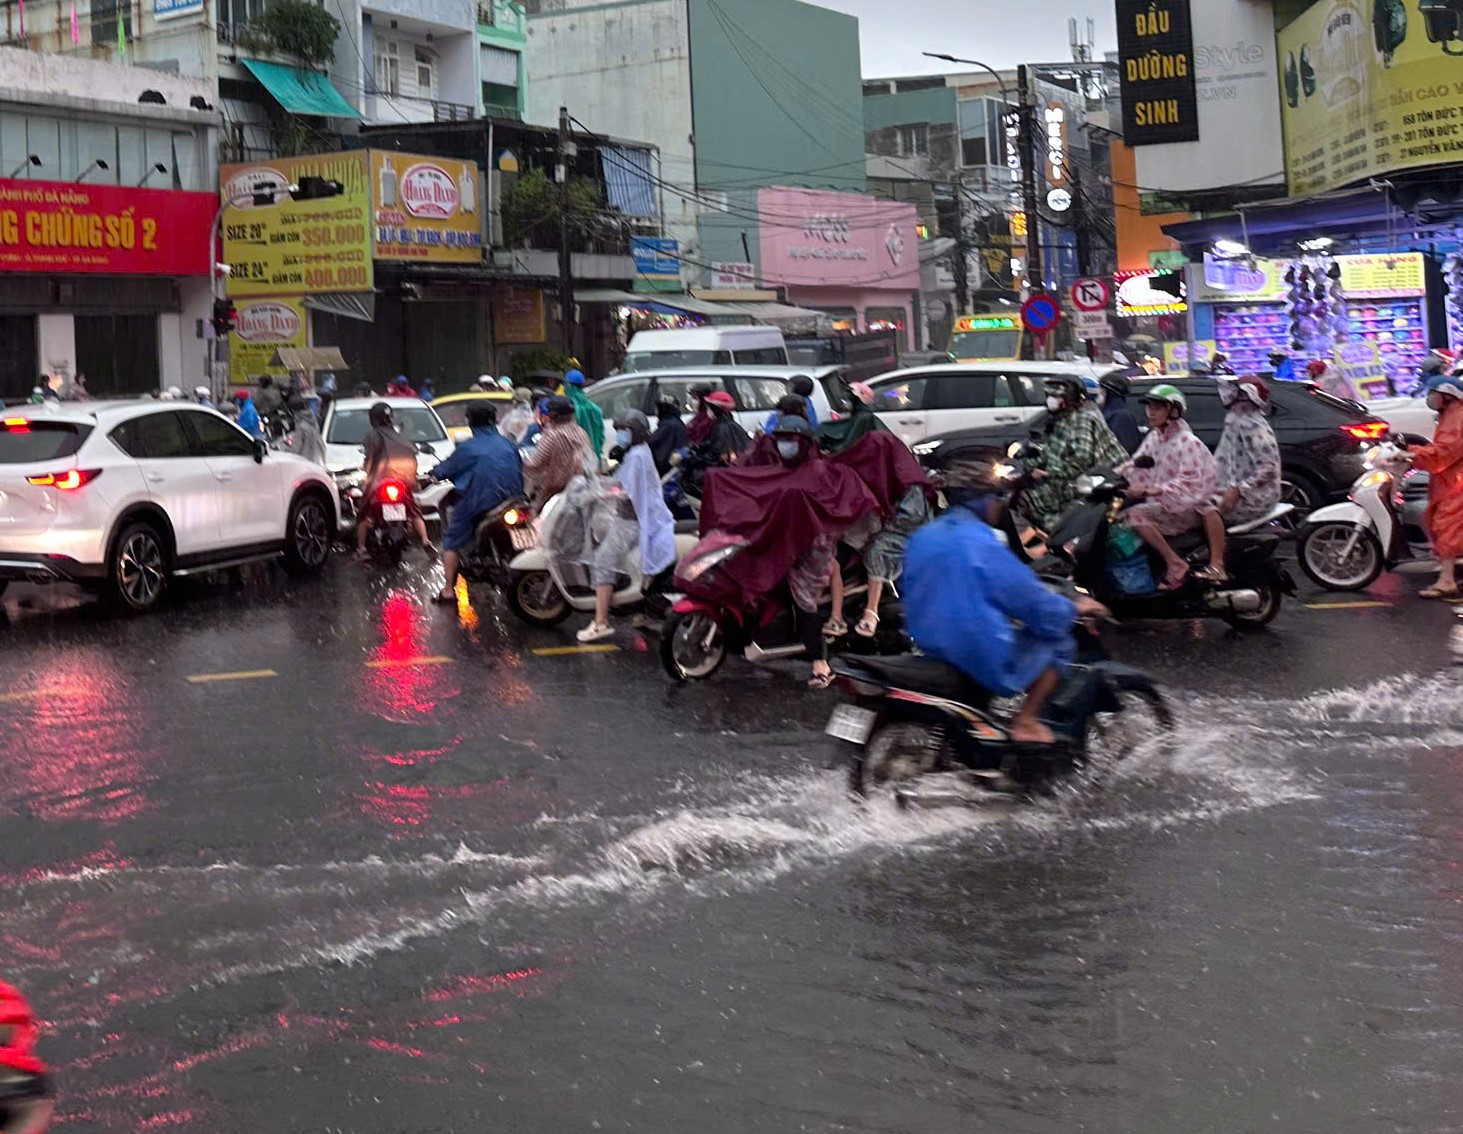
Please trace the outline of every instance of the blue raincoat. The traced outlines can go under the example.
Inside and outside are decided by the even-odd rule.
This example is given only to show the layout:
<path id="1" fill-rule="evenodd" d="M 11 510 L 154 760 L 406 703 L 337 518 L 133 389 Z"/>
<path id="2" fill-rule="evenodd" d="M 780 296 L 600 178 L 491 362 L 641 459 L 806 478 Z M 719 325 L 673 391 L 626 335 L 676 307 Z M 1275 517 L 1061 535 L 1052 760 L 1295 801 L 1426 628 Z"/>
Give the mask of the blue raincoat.
<path id="1" fill-rule="evenodd" d="M 1026 690 L 1044 671 L 1068 665 L 1076 652 L 1071 630 L 1077 617 L 1075 604 L 1043 587 L 1035 574 L 1002 543 L 993 529 L 964 507 L 957 507 L 917 531 L 910 539 L 902 588 L 909 631 L 923 652 L 957 667 L 994 695 L 1014 696 Z"/>

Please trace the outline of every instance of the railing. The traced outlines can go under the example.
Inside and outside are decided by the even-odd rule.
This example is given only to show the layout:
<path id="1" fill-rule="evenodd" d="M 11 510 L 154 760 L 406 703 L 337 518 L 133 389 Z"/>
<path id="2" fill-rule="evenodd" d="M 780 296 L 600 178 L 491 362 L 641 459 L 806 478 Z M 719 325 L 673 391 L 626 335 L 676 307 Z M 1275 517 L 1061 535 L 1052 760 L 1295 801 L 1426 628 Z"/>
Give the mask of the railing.
<path id="1" fill-rule="evenodd" d="M 450 122 L 467 121 L 473 119 L 475 111 L 472 106 L 437 100 L 431 100 L 431 104 L 434 122 Z"/>

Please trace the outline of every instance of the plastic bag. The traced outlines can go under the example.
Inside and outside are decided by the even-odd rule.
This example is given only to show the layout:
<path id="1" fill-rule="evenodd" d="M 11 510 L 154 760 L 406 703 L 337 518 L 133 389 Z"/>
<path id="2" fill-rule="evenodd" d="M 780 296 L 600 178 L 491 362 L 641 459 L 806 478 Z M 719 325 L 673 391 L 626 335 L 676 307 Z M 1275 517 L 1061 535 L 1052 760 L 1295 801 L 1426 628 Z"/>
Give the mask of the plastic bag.
<path id="1" fill-rule="evenodd" d="M 638 537 L 639 530 L 632 502 L 616 482 L 596 476 L 576 476 L 556 501 L 540 532 L 540 543 L 547 558 L 549 570 L 559 588 L 566 593 L 585 590 L 601 582 L 612 583 L 618 590 L 640 574 Z"/>
<path id="2" fill-rule="evenodd" d="M 1106 572 L 1109 579 L 1122 594 L 1132 595 L 1149 593 L 1157 589 L 1146 551 L 1140 551 L 1131 555 L 1119 557 L 1109 556 L 1106 566 Z"/>
<path id="3" fill-rule="evenodd" d="M 1128 558 L 1137 553 L 1143 546 L 1141 538 L 1132 528 L 1122 524 L 1115 524 L 1109 527 L 1106 549 L 1110 557 Z"/>

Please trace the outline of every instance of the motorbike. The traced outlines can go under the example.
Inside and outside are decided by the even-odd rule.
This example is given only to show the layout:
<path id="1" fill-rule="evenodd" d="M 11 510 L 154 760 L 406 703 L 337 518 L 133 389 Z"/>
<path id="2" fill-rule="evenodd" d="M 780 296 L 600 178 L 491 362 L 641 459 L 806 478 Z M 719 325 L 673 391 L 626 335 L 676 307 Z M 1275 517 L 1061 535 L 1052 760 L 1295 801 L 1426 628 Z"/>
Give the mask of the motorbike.
<path id="1" fill-rule="evenodd" d="M 54 1106 L 53 1092 L 44 1065 L 34 1052 L 38 1029 L 33 1012 L 19 992 L 0 981 L 0 1134 L 37 1134 L 47 1126 Z"/>
<path id="2" fill-rule="evenodd" d="M 1147 589 L 1135 594 L 1119 584 L 1110 571 L 1109 532 L 1118 521 L 1126 501 L 1127 480 L 1110 469 L 1097 469 L 1077 479 L 1078 498 L 1047 537 L 1048 555 L 1034 566 L 1038 573 L 1049 578 L 1067 577 L 1111 610 L 1119 620 L 1221 618 L 1237 629 L 1263 628 L 1278 615 L 1285 595 L 1295 594 L 1295 582 L 1275 557 L 1280 537 L 1264 530 L 1294 512 L 1294 505 L 1282 503 L 1255 521 L 1229 527 L 1225 563 L 1230 579 L 1222 584 L 1205 581 L 1192 572 L 1176 591 Z M 1196 567 L 1207 561 L 1207 540 L 1200 530 L 1169 539 L 1175 552 Z M 1160 557 L 1144 547 L 1153 579 L 1161 578 L 1164 570 Z"/>
<path id="3" fill-rule="evenodd" d="M 1366 472 L 1353 484 L 1347 501 L 1312 511 L 1299 533 L 1297 555 L 1301 568 L 1310 579 L 1327 590 L 1356 591 L 1371 585 L 1384 569 L 1417 574 L 1438 568 L 1421 520 L 1426 504 L 1426 476 L 1411 469 L 1406 449 L 1396 437 L 1370 449 L 1365 456 Z"/>
<path id="4" fill-rule="evenodd" d="M 461 575 L 469 582 L 483 582 L 499 588 L 508 588 L 514 579 L 510 564 L 516 556 L 537 547 L 538 535 L 531 506 L 526 499 L 515 499 L 504 502 L 484 515 L 476 526 L 474 540 L 460 553 L 459 568 Z"/>
<path id="5" fill-rule="evenodd" d="M 1173 713 L 1151 676 L 1109 659 L 1093 619 L 1076 623 L 1077 657 L 1046 706 L 1042 718 L 1058 737 L 1055 745 L 1021 744 L 1010 739 L 1010 718 L 1020 701 L 996 698 L 961 671 L 939 660 L 916 655 L 880 658 L 843 655 L 833 660 L 834 685 L 851 699 L 835 708 L 824 731 L 848 745 L 849 790 L 859 800 L 888 790 L 901 808 L 970 804 L 990 794 L 1031 795 L 1094 764 L 1118 762 L 1146 741 L 1160 745 L 1175 726 Z"/>
<path id="6" fill-rule="evenodd" d="M 359 515 L 372 520 L 366 543 L 366 551 L 371 560 L 379 565 L 395 567 L 399 565 L 407 547 L 414 539 L 406 501 L 412 489 L 403 480 L 389 479 L 377 484 L 369 500 L 363 499 L 359 506 Z"/>
<path id="7" fill-rule="evenodd" d="M 414 488 L 418 505 L 428 525 L 443 522 L 443 513 L 452 497 L 453 487 L 449 482 L 437 481 L 424 474 L 433 465 L 427 458 L 436 458 L 436 451 L 430 443 L 414 442 L 422 472 Z M 363 467 L 352 467 L 332 470 L 341 504 L 341 523 L 339 531 L 345 535 L 353 530 L 364 499 L 367 475 Z M 364 456 L 364 445 L 360 448 Z"/>
<path id="8" fill-rule="evenodd" d="M 509 606 L 513 613 L 530 626 L 549 629 L 560 624 L 573 612 L 594 613 L 596 598 L 587 567 L 575 565 L 562 569 L 544 547 L 552 542 L 555 525 L 569 520 L 572 508 L 565 506 L 563 493 L 546 502 L 539 515 L 535 538 L 530 546 L 520 549 L 507 565 L 509 574 L 506 593 Z M 659 619 L 672 600 L 665 587 L 670 571 L 662 573 L 663 577 L 647 577 L 638 572 L 619 575 L 610 604 L 612 611 L 642 610 Z M 696 544 L 697 521 L 677 521 L 675 539 L 678 563 Z"/>
<path id="9" fill-rule="evenodd" d="M 676 600 L 663 625 L 660 638 L 660 658 L 666 673 L 677 682 L 705 680 L 714 675 L 732 650 L 752 663 L 800 657 L 807 651 L 797 631 L 791 594 L 784 588 L 752 609 L 744 609 L 739 600 L 740 588 L 726 583 L 725 568 L 737 556 L 747 552 L 749 545 L 745 540 L 714 534 L 696 545 L 677 570 L 676 583 L 685 593 Z M 845 595 L 841 617 L 852 626 L 863 612 L 868 588 L 865 570 L 860 559 L 840 545 L 839 556 Z M 876 652 L 899 653 L 909 646 L 902 629 L 902 612 L 890 595 L 881 606 L 878 632 L 871 641 Z"/>

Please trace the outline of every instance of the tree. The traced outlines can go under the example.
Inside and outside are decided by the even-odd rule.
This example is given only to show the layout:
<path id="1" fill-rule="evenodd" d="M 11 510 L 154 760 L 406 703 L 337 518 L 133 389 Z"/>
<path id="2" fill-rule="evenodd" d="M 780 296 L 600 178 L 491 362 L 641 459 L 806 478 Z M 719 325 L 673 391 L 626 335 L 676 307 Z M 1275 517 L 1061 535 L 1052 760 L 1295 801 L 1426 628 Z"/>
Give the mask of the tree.
<path id="1" fill-rule="evenodd" d="M 522 173 L 503 193 L 501 208 L 505 243 L 510 247 L 525 243 L 542 248 L 557 248 L 561 210 L 559 189 L 543 169 L 531 168 Z M 603 213 L 602 190 L 596 181 L 583 177 L 571 177 L 568 186 L 568 213 L 574 235 L 572 243 L 577 247 L 586 244 L 585 234 Z"/>
<path id="2" fill-rule="evenodd" d="M 295 56 L 307 65 L 323 65 L 334 61 L 336 40 L 341 30 L 341 23 L 320 5 L 309 0 L 276 0 L 266 10 L 258 22 L 259 29 L 279 52 Z"/>

